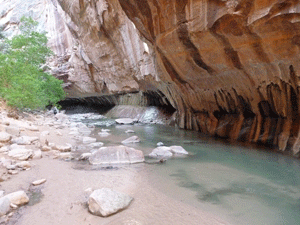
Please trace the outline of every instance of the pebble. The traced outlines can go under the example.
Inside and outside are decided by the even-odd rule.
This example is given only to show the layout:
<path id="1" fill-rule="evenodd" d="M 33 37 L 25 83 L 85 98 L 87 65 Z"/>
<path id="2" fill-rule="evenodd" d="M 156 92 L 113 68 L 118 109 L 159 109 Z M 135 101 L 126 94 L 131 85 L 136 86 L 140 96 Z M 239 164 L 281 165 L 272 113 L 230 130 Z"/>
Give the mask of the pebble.
<path id="1" fill-rule="evenodd" d="M 46 179 L 42 179 L 34 181 L 33 180 L 32 185 L 34 185 L 35 186 L 40 185 L 46 182 Z"/>

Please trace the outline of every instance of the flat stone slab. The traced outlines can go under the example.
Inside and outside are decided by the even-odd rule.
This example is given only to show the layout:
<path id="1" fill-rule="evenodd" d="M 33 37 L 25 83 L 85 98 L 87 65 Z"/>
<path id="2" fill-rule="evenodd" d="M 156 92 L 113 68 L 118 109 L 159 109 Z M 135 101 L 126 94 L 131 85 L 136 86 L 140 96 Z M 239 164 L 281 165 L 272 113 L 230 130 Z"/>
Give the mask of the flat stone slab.
<path id="1" fill-rule="evenodd" d="M 120 145 L 121 146 L 116 146 L 102 147 L 98 150 L 93 152 L 89 159 L 90 164 L 120 164 L 127 163 L 127 164 L 144 162 L 145 161 L 143 152 L 126 146 Z"/>
<path id="2" fill-rule="evenodd" d="M 134 199 L 133 198 L 125 194 L 117 192 L 107 188 L 104 188 L 93 191 L 92 193 L 89 197 L 88 203 L 89 211 L 93 214 L 99 216 L 106 217 L 116 213 L 128 207 L 132 201 Z"/>

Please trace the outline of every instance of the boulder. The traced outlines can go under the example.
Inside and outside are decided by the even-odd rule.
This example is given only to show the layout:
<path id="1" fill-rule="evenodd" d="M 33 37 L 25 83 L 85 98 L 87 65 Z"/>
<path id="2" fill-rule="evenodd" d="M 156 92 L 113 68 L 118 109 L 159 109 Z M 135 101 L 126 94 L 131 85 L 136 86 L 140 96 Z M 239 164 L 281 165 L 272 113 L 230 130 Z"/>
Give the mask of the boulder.
<path id="1" fill-rule="evenodd" d="M 149 154 L 150 157 L 157 158 L 169 158 L 173 156 L 172 152 L 170 151 L 172 151 L 170 147 L 161 146 L 156 148 Z"/>
<path id="2" fill-rule="evenodd" d="M 188 153 L 183 147 L 179 146 L 170 146 L 171 150 L 172 153 L 176 155 L 188 155 Z"/>
<path id="3" fill-rule="evenodd" d="M 118 124 L 126 124 L 124 125 L 134 124 L 135 122 L 136 121 L 130 118 L 119 118 L 121 119 L 117 119 L 114 121 Z"/>
<path id="4" fill-rule="evenodd" d="M 117 192 L 107 188 L 104 188 L 93 191 L 88 200 L 88 204 L 89 210 L 92 214 L 99 216 L 106 217 L 116 213 L 128 207 L 131 202 L 132 202 L 133 198 L 125 194 Z"/>
<path id="5" fill-rule="evenodd" d="M 140 140 L 138 136 L 133 136 L 121 142 L 123 144 L 136 143 L 140 142 Z"/>
<path id="6" fill-rule="evenodd" d="M 121 146 L 116 146 L 102 147 L 98 150 L 94 151 L 92 154 L 89 158 L 89 162 L 92 164 L 108 164 L 135 163 L 144 162 L 144 156 L 142 151 L 134 149 L 135 148 L 128 148 L 130 147 L 119 145 Z"/>
<path id="7" fill-rule="evenodd" d="M 8 153 L 8 156 L 12 157 L 19 160 L 26 160 L 33 156 L 33 151 L 31 149 L 21 148 L 17 148 L 12 150 L 11 149 Z"/>
<path id="8" fill-rule="evenodd" d="M 1 197 L 0 200 L 0 216 L 2 216 L 8 213 L 10 209 L 10 202 L 9 198 L 5 197 Z"/>
<path id="9" fill-rule="evenodd" d="M 29 202 L 29 198 L 25 192 L 23 191 L 16 191 L 18 192 L 14 192 L 4 196 L 5 198 L 6 196 L 9 200 L 11 204 L 12 203 L 18 206 L 26 204 Z"/>
<path id="10" fill-rule="evenodd" d="M 10 141 L 12 137 L 9 133 L 5 132 L 0 132 L 0 142 L 9 142 Z"/>
<path id="11" fill-rule="evenodd" d="M 12 143 L 14 143 L 20 145 L 29 145 L 33 142 L 39 139 L 38 137 L 25 136 L 21 136 L 21 137 L 14 138 L 12 139 Z"/>
<path id="12" fill-rule="evenodd" d="M 97 141 L 96 138 L 87 137 L 83 137 L 83 142 L 82 140 L 83 144 L 87 144 L 94 143 Z"/>
<path id="13" fill-rule="evenodd" d="M 31 164 L 27 161 L 21 161 L 23 162 L 19 162 L 15 164 L 15 166 L 24 170 L 30 168 L 31 166 Z"/>

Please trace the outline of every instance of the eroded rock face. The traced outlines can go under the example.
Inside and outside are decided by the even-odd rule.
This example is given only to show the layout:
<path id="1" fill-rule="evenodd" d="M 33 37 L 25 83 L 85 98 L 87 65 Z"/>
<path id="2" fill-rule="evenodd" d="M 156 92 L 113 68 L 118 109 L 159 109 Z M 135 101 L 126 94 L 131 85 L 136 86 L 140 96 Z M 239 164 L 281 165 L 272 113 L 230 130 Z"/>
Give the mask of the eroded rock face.
<path id="1" fill-rule="evenodd" d="M 180 127 L 197 130 L 207 133 L 236 140 L 259 142 L 278 146 L 281 151 L 290 146 L 296 155 L 299 151 L 299 83 L 300 65 L 299 61 L 300 21 L 300 2 L 296 0 L 271 1 L 251 0 L 216 0 L 212 1 L 202 0 L 173 0 L 169 1 L 159 0 L 119 0 L 123 9 L 142 34 L 155 49 L 156 57 L 160 70 L 159 77 L 161 81 L 158 88 L 172 103 L 178 111 L 177 121 Z"/>
<path id="2" fill-rule="evenodd" d="M 299 122 L 299 106 L 300 42 L 300 2 L 296 0 L 180 0 L 67 0 L 45 0 L 43 6 L 48 8 L 47 26 L 53 34 L 49 44 L 59 57 L 49 64 L 53 73 L 65 80 L 69 96 L 75 98 L 108 95 L 102 101 L 112 105 L 119 101 L 113 94 L 128 93 L 139 91 L 149 93 L 170 103 L 177 111 L 176 122 L 182 128 L 198 130 L 205 133 L 235 140 L 273 145 L 280 150 L 290 149 L 297 155 L 300 149 Z M 7 7 L 9 1 L 1 0 L 7 14 L 1 13 L 0 24 L 13 24 L 14 19 Z M 25 1 L 25 6 L 29 2 L 40 2 L 36 1 Z"/>

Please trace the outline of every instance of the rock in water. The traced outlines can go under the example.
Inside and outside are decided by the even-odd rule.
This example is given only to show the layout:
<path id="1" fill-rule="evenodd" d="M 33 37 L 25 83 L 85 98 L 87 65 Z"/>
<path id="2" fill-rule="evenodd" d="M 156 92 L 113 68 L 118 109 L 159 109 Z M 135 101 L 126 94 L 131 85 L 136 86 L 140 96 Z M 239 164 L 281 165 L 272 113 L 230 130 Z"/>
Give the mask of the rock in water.
<path id="1" fill-rule="evenodd" d="M 149 155 L 150 157 L 157 158 L 169 158 L 173 156 L 172 151 L 171 153 L 171 149 L 170 147 L 160 146 L 162 147 L 158 147 L 153 150 Z"/>
<path id="2" fill-rule="evenodd" d="M 89 162 L 92 164 L 108 164 L 135 163 L 144 162 L 144 156 L 142 151 L 120 145 L 121 146 L 116 146 L 102 147 L 98 150 L 93 152 L 91 156 L 89 158 Z"/>
<path id="3" fill-rule="evenodd" d="M 115 120 L 117 124 L 128 124 L 126 125 L 130 124 L 134 124 L 135 121 L 133 119 L 129 118 L 119 118 L 121 119 L 117 119 Z"/>
<path id="4" fill-rule="evenodd" d="M 127 208 L 133 199 L 133 198 L 125 194 L 117 192 L 107 188 L 104 188 L 93 191 L 93 192 L 90 196 L 88 202 L 89 211 L 93 214 L 99 216 L 106 217 L 116 213 L 121 210 Z"/>
<path id="5" fill-rule="evenodd" d="M 16 191 L 18 192 L 14 192 L 4 196 L 5 197 L 7 197 L 10 201 L 10 203 L 12 203 L 18 206 L 26 204 L 29 202 L 29 198 L 25 192 L 23 191 Z"/>
<path id="6" fill-rule="evenodd" d="M 183 147 L 179 146 L 170 146 L 172 153 L 180 155 L 188 155 L 188 153 Z"/>
<path id="7" fill-rule="evenodd" d="M 136 143 L 140 142 L 140 140 L 138 136 L 133 136 L 121 142 L 123 144 Z"/>

